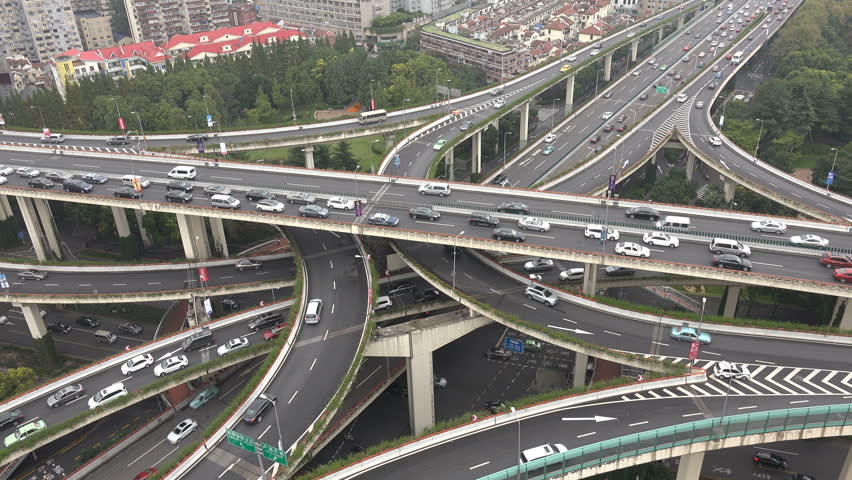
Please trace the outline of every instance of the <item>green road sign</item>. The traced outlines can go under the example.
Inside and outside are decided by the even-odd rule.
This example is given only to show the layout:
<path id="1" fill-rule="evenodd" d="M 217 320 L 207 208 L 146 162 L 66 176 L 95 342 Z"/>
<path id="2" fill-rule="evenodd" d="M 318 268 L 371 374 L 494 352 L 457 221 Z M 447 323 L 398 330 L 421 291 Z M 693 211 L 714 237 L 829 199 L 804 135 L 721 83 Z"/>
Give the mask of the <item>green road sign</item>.
<path id="1" fill-rule="evenodd" d="M 664 86 L 658 85 L 656 88 L 656 92 L 659 93 L 665 94 L 668 93 L 668 88 Z"/>
<path id="2" fill-rule="evenodd" d="M 256 452 L 255 446 L 255 442 L 252 438 L 232 430 L 226 430 L 227 436 L 229 443 L 245 450 L 252 453 Z"/>
<path id="3" fill-rule="evenodd" d="M 268 459 L 276 462 L 282 465 L 286 466 L 288 465 L 286 456 L 285 452 L 279 449 L 263 443 L 260 443 L 263 456 Z"/>

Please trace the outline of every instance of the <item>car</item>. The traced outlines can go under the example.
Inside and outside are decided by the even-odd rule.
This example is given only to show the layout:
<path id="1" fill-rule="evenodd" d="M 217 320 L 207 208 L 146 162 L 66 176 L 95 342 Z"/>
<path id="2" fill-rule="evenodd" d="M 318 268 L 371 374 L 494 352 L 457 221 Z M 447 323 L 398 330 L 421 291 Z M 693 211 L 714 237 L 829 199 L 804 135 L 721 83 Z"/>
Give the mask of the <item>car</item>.
<path id="1" fill-rule="evenodd" d="M 701 51 L 700 53 L 699 51 L 698 57 L 700 58 L 704 58 L 706 55 L 707 54 L 703 51 Z"/>
<path id="2" fill-rule="evenodd" d="M 4 440 L 4 446 L 7 448 L 24 439 L 30 435 L 36 432 L 47 428 L 46 423 L 42 420 L 37 420 L 37 421 L 28 423 L 20 427 L 13 433 L 7 436 Z"/>
<path id="3" fill-rule="evenodd" d="M 506 186 L 510 185 L 510 183 L 508 179 L 508 176 L 504 173 L 499 173 L 492 179 L 490 183 L 493 185 Z"/>
<path id="4" fill-rule="evenodd" d="M 475 225 L 489 227 L 495 227 L 499 225 L 500 221 L 499 219 L 487 213 L 481 212 L 473 212 L 469 214 L 468 221 L 469 225 Z"/>
<path id="5" fill-rule="evenodd" d="M 542 258 L 538 258 L 526 262 L 523 267 L 526 272 L 531 273 L 547 271 L 551 270 L 554 266 L 554 261 L 550 259 Z"/>
<path id="6" fill-rule="evenodd" d="M 389 296 L 379 296 L 373 305 L 373 311 L 379 311 L 384 310 L 392 307 L 393 303 Z"/>
<path id="7" fill-rule="evenodd" d="M 598 49 L 592 49 L 590 52 L 590 56 L 594 56 L 598 54 L 601 51 Z"/>
<path id="8" fill-rule="evenodd" d="M 144 196 L 142 191 L 136 191 L 133 187 L 125 186 L 119 188 L 114 191 L 114 196 L 119 198 L 140 199 Z"/>
<path id="9" fill-rule="evenodd" d="M 566 58 L 567 61 L 571 62 L 576 61 L 578 57 L 577 56 L 576 54 L 572 54 L 567 57 Z"/>
<path id="10" fill-rule="evenodd" d="M 166 192 L 165 197 L 166 201 L 173 202 L 188 203 L 192 200 L 193 196 L 192 194 L 184 191 L 176 190 L 173 190 Z"/>
<path id="11" fill-rule="evenodd" d="M 29 187 L 34 188 L 48 189 L 53 187 L 55 184 L 54 182 L 46 178 L 40 177 L 36 177 L 38 178 L 33 178 L 29 179 L 27 183 Z"/>
<path id="12" fill-rule="evenodd" d="M 0 175 L 8 177 L 8 176 L 12 175 L 15 171 L 14 169 L 5 165 L 0 165 Z"/>
<path id="13" fill-rule="evenodd" d="M 191 418 L 187 418 L 177 424 L 167 436 L 167 440 L 170 444 L 175 445 L 188 436 L 200 426 L 197 421 Z"/>
<path id="14" fill-rule="evenodd" d="M 391 296 L 396 296 L 412 292 L 417 288 L 413 283 L 407 282 L 399 284 L 392 289 L 387 292 Z"/>
<path id="15" fill-rule="evenodd" d="M 261 199 L 256 204 L 256 209 L 259 211 L 279 213 L 283 212 L 285 209 L 285 204 L 277 200 L 271 199 Z"/>
<path id="16" fill-rule="evenodd" d="M 239 338 L 232 339 L 217 348 L 217 353 L 219 357 L 226 355 L 230 353 L 247 347 L 249 343 L 248 339 L 244 337 L 237 337 Z"/>
<path id="17" fill-rule="evenodd" d="M 681 341 L 693 342 L 697 341 L 704 345 L 710 344 L 712 339 L 709 333 L 703 331 L 699 331 L 695 328 L 684 325 L 683 326 L 677 327 L 672 327 L 670 334 L 670 338 Z"/>
<path id="18" fill-rule="evenodd" d="M 49 331 L 65 335 L 65 334 L 69 334 L 72 330 L 70 326 L 64 323 L 58 322 L 54 322 L 47 325 L 46 327 Z"/>
<path id="19" fill-rule="evenodd" d="M 589 238 L 601 239 L 603 232 L 606 231 L 606 240 L 619 240 L 620 236 L 620 232 L 612 227 L 604 227 L 603 225 L 595 224 L 587 224 L 584 231 L 584 237 Z"/>
<path id="20" fill-rule="evenodd" d="M 126 376 L 154 364 L 154 357 L 150 354 L 140 354 L 126 361 L 121 367 L 122 374 Z"/>
<path id="21" fill-rule="evenodd" d="M 209 135 L 204 133 L 195 133 L 197 134 L 192 134 L 187 136 L 186 139 L 187 142 L 197 142 L 201 141 L 201 142 L 205 141 L 209 139 Z"/>
<path id="22" fill-rule="evenodd" d="M 820 263 L 829 268 L 852 268 L 852 256 L 848 255 L 840 255 L 827 252 L 821 254 L 820 259 Z"/>
<path id="23" fill-rule="evenodd" d="M 220 390 L 217 386 L 209 386 L 200 392 L 190 403 L 190 408 L 197 410 L 219 394 Z"/>
<path id="24" fill-rule="evenodd" d="M 263 337 L 265 341 L 270 341 L 278 337 L 283 330 L 287 327 L 287 323 L 280 323 L 263 332 Z"/>
<path id="25" fill-rule="evenodd" d="M 184 180 L 173 180 L 168 182 L 166 186 L 167 190 L 178 190 L 186 192 L 190 192 L 194 189 L 194 185 Z"/>
<path id="26" fill-rule="evenodd" d="M 660 70 L 661 70 L 665 71 L 667 68 L 667 64 L 663 64 L 660 66 Z"/>
<path id="27" fill-rule="evenodd" d="M 110 138 L 106 140 L 106 145 L 128 145 L 131 141 L 131 137 L 124 135 L 116 136 Z"/>
<path id="28" fill-rule="evenodd" d="M 432 288 L 416 291 L 413 295 L 413 299 L 415 303 L 420 303 L 437 300 L 440 296 L 440 292 L 436 289 Z"/>
<path id="29" fill-rule="evenodd" d="M 75 323 L 82 326 L 93 328 L 98 328 L 101 324 L 100 320 L 96 319 L 86 316 L 80 316 L 76 318 Z"/>
<path id="30" fill-rule="evenodd" d="M 472 127 L 473 123 L 472 121 L 465 121 L 461 123 L 459 128 L 461 132 L 462 131 L 466 131 L 470 128 Z"/>
<path id="31" fill-rule="evenodd" d="M 500 347 L 491 347 L 488 351 L 484 353 L 484 357 L 487 359 L 506 361 L 511 360 L 513 354 L 504 348 Z"/>
<path id="32" fill-rule="evenodd" d="M 10 426 L 16 426 L 20 424 L 25 417 L 23 413 L 20 409 L 6 411 L 0 414 L 0 430 L 4 429 Z"/>
<path id="33" fill-rule="evenodd" d="M 720 68 L 718 65 L 713 65 L 711 68 L 711 70 L 715 72 L 719 72 Z"/>
<path id="34" fill-rule="evenodd" d="M 495 228 L 492 233 L 492 237 L 497 240 L 506 241 L 523 242 L 525 239 L 525 234 L 519 231 L 509 228 Z"/>
<path id="35" fill-rule="evenodd" d="M 691 47 L 691 44 L 688 44 L 683 47 L 684 52 L 685 51 L 689 51 Z"/>
<path id="36" fill-rule="evenodd" d="M 263 264 L 263 262 L 259 260 L 251 259 L 241 259 L 234 264 L 235 268 L 240 271 L 252 269 L 257 270 L 261 268 Z"/>
<path id="37" fill-rule="evenodd" d="M 60 183 L 74 178 L 74 175 L 64 171 L 60 170 L 56 170 L 54 171 L 50 171 L 45 174 L 45 178 Z"/>
<path id="38" fill-rule="evenodd" d="M 542 232 L 548 232 L 551 226 L 548 222 L 540 218 L 534 217 L 526 216 L 521 218 L 518 222 L 518 227 L 524 230 L 534 230 Z"/>
<path id="39" fill-rule="evenodd" d="M 713 90 L 716 89 L 717 85 L 717 83 L 713 82 L 708 84 L 707 87 L 709 90 Z"/>
<path id="40" fill-rule="evenodd" d="M 544 155 L 548 155 L 555 151 L 556 147 L 553 145 L 548 145 L 548 146 L 544 148 L 543 153 Z"/>
<path id="41" fill-rule="evenodd" d="M 606 120 L 612 117 L 613 116 L 613 112 L 606 112 L 602 115 L 601 119 Z"/>
<path id="42" fill-rule="evenodd" d="M 694 107 L 697 109 L 703 109 L 704 105 L 704 103 L 703 101 L 699 101 L 695 103 Z"/>
<path id="43" fill-rule="evenodd" d="M 682 93 L 677 95 L 676 100 L 677 102 L 682 103 L 686 102 L 687 98 L 688 98 L 687 95 Z"/>
<path id="44" fill-rule="evenodd" d="M 153 467 L 152 467 L 143 471 L 135 476 L 133 480 L 146 480 L 150 477 L 151 477 L 157 473 L 157 469 Z"/>
<path id="45" fill-rule="evenodd" d="M 399 223 L 399 219 L 384 213 L 379 213 L 377 212 L 370 216 L 367 220 L 368 223 L 372 225 L 391 227 L 397 226 Z"/>
<path id="46" fill-rule="evenodd" d="M 721 254 L 719 255 L 715 255 L 712 260 L 712 266 L 720 268 L 727 268 L 736 269 L 744 271 L 749 271 L 752 269 L 752 265 L 751 261 L 733 254 Z"/>
<path id="47" fill-rule="evenodd" d="M 535 339 L 526 339 L 524 343 L 524 350 L 532 353 L 536 353 L 542 351 L 542 342 Z"/>
<path id="48" fill-rule="evenodd" d="M 829 244 L 829 240 L 824 238 L 817 235 L 809 234 L 803 235 L 793 236 L 790 238 L 790 242 L 798 246 L 805 246 L 823 248 L 827 247 Z"/>
<path id="49" fill-rule="evenodd" d="M 722 141 L 720 137 L 717 137 L 713 136 L 708 138 L 708 141 L 711 145 L 716 146 L 720 146 L 722 145 Z"/>
<path id="50" fill-rule="evenodd" d="M 355 202 L 350 199 L 346 199 L 342 197 L 336 196 L 337 197 L 332 197 L 327 200 L 327 208 L 331 209 L 342 210 L 354 210 L 355 206 Z"/>
<path id="51" fill-rule="evenodd" d="M 781 469 L 787 469 L 789 463 L 782 457 L 773 453 L 764 451 L 756 451 L 753 455 L 753 462 L 756 464 L 760 464 Z"/>
<path id="52" fill-rule="evenodd" d="M 650 245 L 671 247 L 675 248 L 679 247 L 679 239 L 664 232 L 654 231 L 650 232 L 646 232 L 643 236 L 643 242 Z"/>
<path id="53" fill-rule="evenodd" d="M 498 212 L 528 215 L 530 211 L 529 207 L 525 204 L 518 202 L 508 202 L 497 205 Z"/>
<path id="54" fill-rule="evenodd" d="M 630 218 L 640 218 L 655 221 L 660 217 L 659 211 L 654 208 L 647 206 L 637 206 L 626 209 L 624 214 Z"/>
<path id="55" fill-rule="evenodd" d="M 644 93 L 643 93 L 639 96 L 639 100 L 642 101 L 646 100 L 648 98 L 648 94 Z"/>
<path id="56" fill-rule="evenodd" d="M 27 269 L 17 273 L 17 277 L 22 280 L 38 280 L 40 281 L 46 279 L 48 276 L 48 272 L 34 269 Z"/>
<path id="57" fill-rule="evenodd" d="M 656 63 L 656 58 L 650 58 L 647 63 L 650 65 L 652 65 Z"/>
<path id="58" fill-rule="evenodd" d="M 135 336 L 141 334 L 143 327 L 139 325 L 135 324 L 131 322 L 124 322 L 118 326 L 118 331 L 122 333 L 130 334 Z"/>
<path id="59" fill-rule="evenodd" d="M 273 395 L 263 395 L 255 398 L 246 410 L 242 419 L 244 423 L 251 424 L 256 424 L 260 422 L 265 411 L 276 401 L 277 397 Z"/>
<path id="60" fill-rule="evenodd" d="M 436 221 L 441 218 L 441 213 L 428 206 L 422 206 L 420 207 L 414 207 L 409 210 L 409 217 L 416 220 L 423 219 L 423 220 Z"/>
<path id="61" fill-rule="evenodd" d="M 842 283 L 852 282 L 852 268 L 838 268 L 834 270 L 833 275 L 836 280 Z"/>
<path id="62" fill-rule="evenodd" d="M 611 131 L 614 129 L 614 125 L 610 124 L 606 124 L 603 128 L 602 131 L 605 133 L 613 132 Z"/>
<path id="63" fill-rule="evenodd" d="M 608 99 L 612 97 L 612 92 L 610 91 L 606 91 L 602 96 L 603 98 Z"/>
<path id="64" fill-rule="evenodd" d="M 763 29 L 768 29 L 768 24 L 764 23 L 762 26 Z"/>
<path id="65" fill-rule="evenodd" d="M 722 361 L 715 364 L 713 372 L 718 377 L 727 379 L 732 378 L 734 379 L 749 378 L 750 372 L 747 367 L 741 364 L 736 364 L 732 362 Z"/>
<path id="66" fill-rule="evenodd" d="M 622 124 L 618 126 L 616 130 L 618 132 L 623 132 L 625 131 L 630 127 L 626 124 Z"/>
<path id="67" fill-rule="evenodd" d="M 93 186 L 85 181 L 78 179 L 71 179 L 63 182 L 63 190 L 66 192 L 80 193 L 84 194 L 89 193 L 93 190 Z"/>
<path id="68" fill-rule="evenodd" d="M 89 398 L 88 405 L 89 410 L 93 410 L 105 404 L 113 401 L 128 394 L 128 392 L 123 382 L 117 382 L 98 391 L 96 394 Z"/>
<path id="69" fill-rule="evenodd" d="M 556 138 L 557 137 L 556 135 L 551 133 L 552 134 L 548 134 L 544 139 L 544 142 L 549 143 L 553 142 Z"/>
<path id="70" fill-rule="evenodd" d="M 184 355 L 177 356 L 170 356 L 155 366 L 154 371 L 154 375 L 158 377 L 177 371 L 188 366 L 188 358 Z"/>
<path id="71" fill-rule="evenodd" d="M 42 136 L 40 140 L 41 143 L 65 143 L 65 139 L 64 134 L 52 133 L 46 136 Z"/>
<path id="72" fill-rule="evenodd" d="M 640 69 L 637 69 L 632 72 L 632 76 L 636 76 L 640 75 L 641 71 Z"/>
<path id="73" fill-rule="evenodd" d="M 499 109 L 505 106 L 506 104 L 507 103 L 503 100 L 498 100 L 494 102 L 493 107 L 495 109 Z"/>
<path id="74" fill-rule="evenodd" d="M 598 143 L 601 139 L 602 137 L 599 135 L 595 135 L 590 138 L 590 143 L 594 144 Z"/>
<path id="75" fill-rule="evenodd" d="M 71 384 L 56 391 L 46 398 L 47 404 L 49 408 L 57 408 L 61 406 L 83 397 L 85 393 L 84 387 L 80 384 Z"/>
<path id="76" fill-rule="evenodd" d="M 615 247 L 615 252 L 620 255 L 643 258 L 648 258 L 650 255 L 650 250 L 646 247 L 633 242 L 624 242 L 622 243 L 617 243 Z"/>
<path id="77" fill-rule="evenodd" d="M 204 188 L 204 192 L 209 196 L 218 195 L 230 195 L 232 192 L 230 188 L 220 185 L 210 185 Z"/>
<path id="78" fill-rule="evenodd" d="M 560 72 L 566 72 L 570 70 L 571 69 L 571 65 L 567 64 L 563 64 L 561 68 L 560 67 Z"/>
<path id="79" fill-rule="evenodd" d="M 558 299 L 554 293 L 543 286 L 534 284 L 526 287 L 525 292 L 525 296 L 529 299 L 538 301 L 549 306 L 553 306 L 558 303 Z"/>
<path id="80" fill-rule="evenodd" d="M 765 219 L 751 222 L 751 230 L 758 232 L 764 232 L 769 233 L 782 234 L 787 231 L 787 226 L 783 223 L 779 221 L 771 219 Z"/>
<path id="81" fill-rule="evenodd" d="M 605 268 L 605 272 L 607 276 L 630 276 L 636 274 L 636 269 L 628 267 L 607 266 Z"/>
<path id="82" fill-rule="evenodd" d="M 245 197 L 250 201 L 255 201 L 263 199 L 275 199 L 275 194 L 267 190 L 261 189 L 251 189 L 245 193 Z M 288 195 L 288 201 L 293 204 L 294 202 L 290 200 Z"/>
<path id="83" fill-rule="evenodd" d="M 317 205 L 312 204 L 310 205 L 305 205 L 299 208 L 299 215 L 303 217 L 320 218 L 327 218 L 331 212 L 326 208 L 324 208 Z"/>

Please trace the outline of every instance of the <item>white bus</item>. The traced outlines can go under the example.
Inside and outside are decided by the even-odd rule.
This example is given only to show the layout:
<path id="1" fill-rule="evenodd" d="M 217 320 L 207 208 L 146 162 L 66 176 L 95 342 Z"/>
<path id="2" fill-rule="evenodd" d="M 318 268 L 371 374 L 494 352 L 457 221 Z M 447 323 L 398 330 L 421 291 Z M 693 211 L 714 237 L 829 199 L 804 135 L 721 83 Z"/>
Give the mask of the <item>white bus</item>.
<path id="1" fill-rule="evenodd" d="M 375 110 L 359 113 L 359 124 L 363 124 L 374 123 L 384 121 L 387 117 L 387 113 L 384 109 Z"/>
<path id="2" fill-rule="evenodd" d="M 736 65 L 740 63 L 744 55 L 744 51 L 738 51 L 733 55 L 731 60 L 734 65 Z"/>

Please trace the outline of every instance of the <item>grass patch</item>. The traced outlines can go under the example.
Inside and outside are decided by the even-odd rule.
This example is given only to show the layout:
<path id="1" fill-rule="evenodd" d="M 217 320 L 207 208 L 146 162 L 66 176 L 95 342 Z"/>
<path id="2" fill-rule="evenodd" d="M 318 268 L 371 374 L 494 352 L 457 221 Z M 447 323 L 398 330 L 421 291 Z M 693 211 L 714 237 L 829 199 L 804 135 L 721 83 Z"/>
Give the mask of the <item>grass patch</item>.
<path id="1" fill-rule="evenodd" d="M 68 310 L 72 310 L 81 314 L 86 313 L 97 315 L 118 317 L 122 319 L 139 323 L 150 325 L 158 325 L 161 319 L 166 312 L 166 309 L 147 304 L 131 303 L 112 303 L 108 304 L 79 304 L 69 305 Z"/>
<path id="2" fill-rule="evenodd" d="M 33 362 L 34 350 L 12 345 L 2 345 L 0 348 L 0 367 L 9 368 L 17 368 L 22 366 L 26 366 L 34 371 L 41 381 L 54 379 L 81 368 L 89 364 L 91 362 L 72 358 L 59 356 L 60 366 L 55 368 L 47 368 L 37 362 Z"/>

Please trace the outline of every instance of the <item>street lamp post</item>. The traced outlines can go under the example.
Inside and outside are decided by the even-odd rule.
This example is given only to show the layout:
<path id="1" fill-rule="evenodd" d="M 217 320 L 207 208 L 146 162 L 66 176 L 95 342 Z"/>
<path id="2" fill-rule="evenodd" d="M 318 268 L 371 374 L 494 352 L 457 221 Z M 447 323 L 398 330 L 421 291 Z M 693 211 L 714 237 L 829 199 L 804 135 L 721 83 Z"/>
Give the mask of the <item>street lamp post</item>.
<path id="1" fill-rule="evenodd" d="M 456 258 L 458 253 L 457 250 L 457 238 L 466 232 L 462 231 L 454 237 L 453 249 L 452 254 L 453 259 L 452 278 L 452 291 L 455 292 L 456 268 Z"/>
<path id="2" fill-rule="evenodd" d="M 698 327 L 696 333 L 697 336 L 696 341 L 700 342 L 700 338 L 701 328 L 703 324 L 703 321 L 706 304 L 706 297 L 702 297 L 702 306 L 700 318 Z M 690 363 L 690 368 L 694 367 L 695 358 Z"/>
<path id="3" fill-rule="evenodd" d="M 297 118 L 294 105 L 293 94 L 293 90 L 291 87 L 290 89 L 291 111 L 291 112 L 294 124 L 295 126 L 296 122 L 296 118 Z"/>
<path id="4" fill-rule="evenodd" d="M 208 119 L 212 119 L 211 118 L 209 111 L 209 107 L 206 94 L 204 94 L 203 97 L 205 105 L 206 114 L 206 118 L 210 134 L 212 135 L 212 122 Z"/>
<path id="5" fill-rule="evenodd" d="M 42 110 L 39 106 L 30 106 L 30 109 L 37 109 L 38 113 L 39 112 L 42 123 L 43 128 L 44 130 L 46 128 L 46 124 L 44 118 Z"/>
<path id="6" fill-rule="evenodd" d="M 830 172 L 831 173 L 833 174 L 836 165 L 836 161 L 838 153 L 838 149 L 833 147 L 831 148 L 835 153 Z M 830 191 L 830 186 L 828 182 L 826 182 L 826 191 Z"/>
<path id="7" fill-rule="evenodd" d="M 517 455 L 519 463 L 518 466 L 517 476 L 516 478 L 520 479 L 521 451 L 521 428 L 520 419 L 516 411 L 515 407 L 510 407 L 511 412 L 516 415 L 516 420 L 518 428 L 517 445 Z"/>
<path id="8" fill-rule="evenodd" d="M 374 99 L 373 92 L 373 85 L 375 81 L 376 80 L 372 79 L 370 81 L 370 110 L 374 109 L 373 108 L 373 97 Z"/>
<path id="9" fill-rule="evenodd" d="M 267 397 L 263 392 L 258 396 L 264 399 L 273 403 L 273 409 L 275 414 L 277 430 L 278 434 L 278 446 L 279 450 L 283 450 L 283 443 L 278 412 L 277 409 L 277 397 L 273 396 L 274 397 Z"/>
<path id="10" fill-rule="evenodd" d="M 513 132 L 504 132 L 503 145 L 503 170 L 505 170 L 506 162 L 506 136 L 511 134 Z"/>
<path id="11" fill-rule="evenodd" d="M 410 102 L 412 100 L 409 98 L 405 98 L 407 99 L 403 99 L 403 113 L 402 111 L 403 118 L 404 138 L 407 137 L 406 116 L 406 102 Z"/>
<path id="12" fill-rule="evenodd" d="M 558 98 L 553 100 L 552 104 L 552 108 L 553 112 L 551 118 L 551 129 L 552 131 L 554 127 L 555 115 L 556 117 L 555 103 L 561 100 L 562 99 Z"/>
<path id="13" fill-rule="evenodd" d="M 435 75 L 435 92 L 436 96 L 435 103 L 437 104 L 439 100 L 438 83 L 438 74 L 443 70 L 441 69 L 440 68 L 436 70 Z"/>
<path id="14" fill-rule="evenodd" d="M 131 111 L 131 114 L 135 114 L 136 115 L 140 131 L 142 135 L 142 139 L 144 140 L 145 144 L 146 151 L 148 147 L 147 143 L 147 139 L 144 133 L 144 130 L 141 122 L 141 118 L 138 112 L 134 111 Z"/>
<path id="15" fill-rule="evenodd" d="M 755 121 L 757 121 L 761 122 L 759 133 L 756 145 L 755 146 L 753 157 L 757 158 L 757 154 L 762 134 L 763 124 L 764 126 L 764 120 L 760 119 L 755 119 Z"/>

